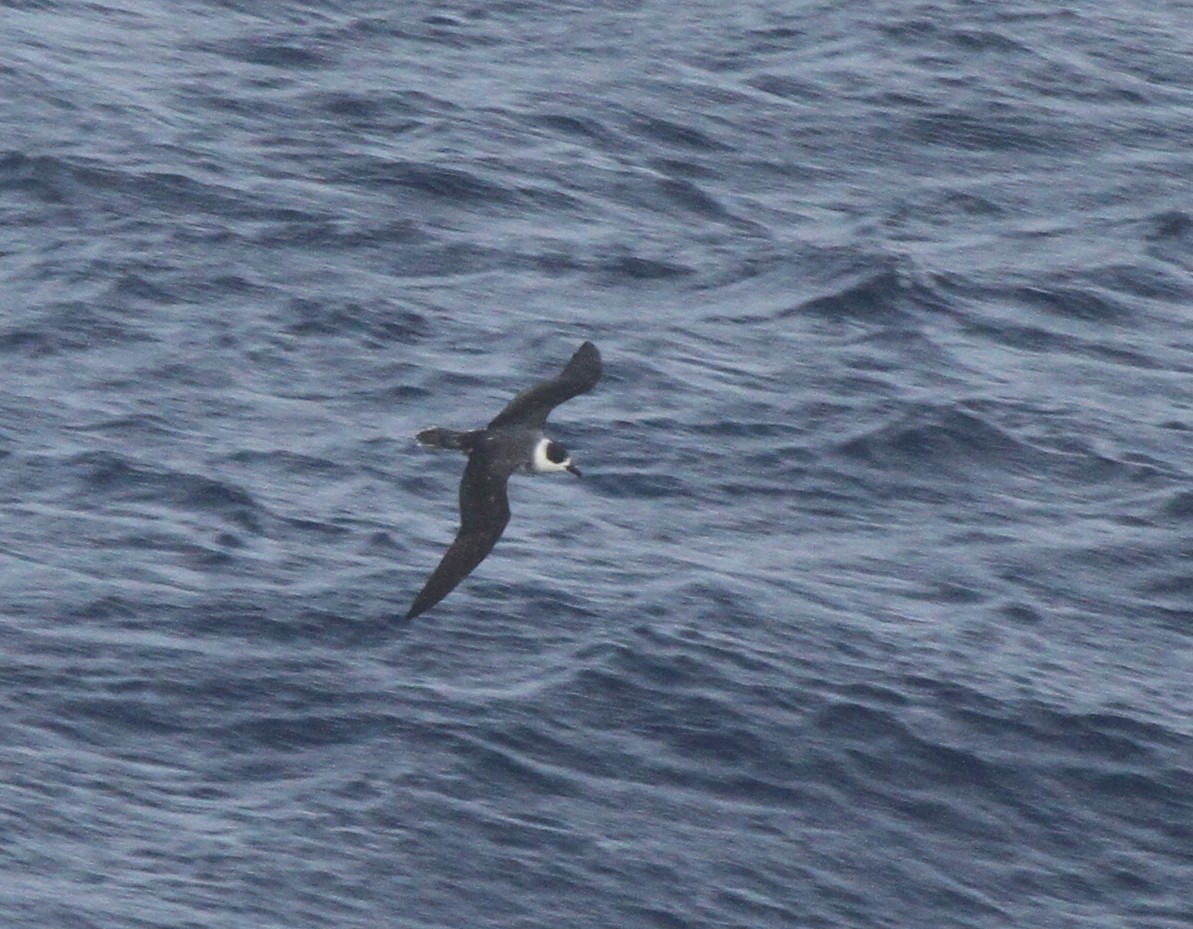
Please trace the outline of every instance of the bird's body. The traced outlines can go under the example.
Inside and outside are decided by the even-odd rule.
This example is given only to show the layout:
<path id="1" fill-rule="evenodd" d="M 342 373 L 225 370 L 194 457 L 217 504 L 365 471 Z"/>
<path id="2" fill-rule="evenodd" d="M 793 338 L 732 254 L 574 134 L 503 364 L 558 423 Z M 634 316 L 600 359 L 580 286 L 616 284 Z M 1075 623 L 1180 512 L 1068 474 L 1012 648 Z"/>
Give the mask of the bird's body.
<path id="1" fill-rule="evenodd" d="M 457 431 L 435 427 L 421 431 L 416 437 L 423 446 L 461 451 L 469 457 L 459 489 L 460 526 L 456 537 L 406 614 L 409 620 L 437 604 L 487 556 L 504 530 L 510 516 L 507 492 L 508 479 L 515 472 L 539 473 L 566 471 L 581 476 L 564 448 L 543 435 L 547 417 L 558 404 L 593 389 L 601 374 L 600 354 L 591 342 L 584 342 L 560 375 L 521 391 L 483 430 Z"/>

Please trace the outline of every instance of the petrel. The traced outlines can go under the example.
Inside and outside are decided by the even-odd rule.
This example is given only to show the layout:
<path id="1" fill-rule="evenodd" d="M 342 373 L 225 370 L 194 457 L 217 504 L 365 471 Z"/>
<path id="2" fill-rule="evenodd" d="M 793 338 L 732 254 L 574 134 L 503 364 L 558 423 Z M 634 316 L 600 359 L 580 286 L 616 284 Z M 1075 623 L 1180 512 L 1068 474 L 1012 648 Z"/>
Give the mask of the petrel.
<path id="1" fill-rule="evenodd" d="M 488 555 L 505 529 L 510 516 L 506 482 L 514 472 L 537 473 L 566 471 L 580 478 L 581 473 L 563 446 L 543 435 L 547 417 L 556 406 L 594 388 L 601 374 L 601 357 L 593 342 L 585 341 L 559 375 L 522 390 L 484 429 L 464 432 L 435 427 L 420 431 L 416 437 L 422 446 L 461 451 L 469 456 L 459 488 L 460 525 L 457 535 L 406 614 L 407 621 L 428 610 L 448 594 Z"/>

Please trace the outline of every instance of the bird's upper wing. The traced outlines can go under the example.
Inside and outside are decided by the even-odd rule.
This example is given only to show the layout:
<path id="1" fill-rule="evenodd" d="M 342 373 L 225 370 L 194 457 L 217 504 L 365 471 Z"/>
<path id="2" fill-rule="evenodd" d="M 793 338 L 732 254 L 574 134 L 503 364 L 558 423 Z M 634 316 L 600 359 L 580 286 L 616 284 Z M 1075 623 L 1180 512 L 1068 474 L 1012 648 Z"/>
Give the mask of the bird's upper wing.
<path id="1" fill-rule="evenodd" d="M 602 370 L 600 354 L 593 343 L 586 341 L 578 349 L 562 372 L 555 378 L 540 382 L 522 391 L 488 424 L 488 428 L 517 424 L 542 428 L 549 414 L 554 407 L 576 396 L 590 391 L 598 381 Z"/>
<path id="2" fill-rule="evenodd" d="M 510 516 L 507 492 L 508 470 L 496 466 L 487 444 L 482 441 L 474 449 L 465 468 L 459 491 L 461 523 L 456 537 L 406 614 L 408 620 L 431 608 L 450 592 L 486 557 L 502 534 Z"/>

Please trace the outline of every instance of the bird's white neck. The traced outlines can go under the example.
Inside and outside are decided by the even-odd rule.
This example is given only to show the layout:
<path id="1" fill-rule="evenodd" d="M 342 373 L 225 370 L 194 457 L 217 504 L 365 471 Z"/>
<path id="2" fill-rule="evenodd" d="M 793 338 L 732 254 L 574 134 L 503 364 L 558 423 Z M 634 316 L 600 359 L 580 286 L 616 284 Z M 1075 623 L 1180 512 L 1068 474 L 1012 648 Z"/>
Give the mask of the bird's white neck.
<path id="1" fill-rule="evenodd" d="M 566 457 L 561 461 L 553 461 L 548 454 L 548 449 L 552 445 L 552 441 L 544 437 L 539 440 L 534 449 L 531 465 L 532 472 L 537 473 L 567 471 L 571 464 L 570 457 Z"/>

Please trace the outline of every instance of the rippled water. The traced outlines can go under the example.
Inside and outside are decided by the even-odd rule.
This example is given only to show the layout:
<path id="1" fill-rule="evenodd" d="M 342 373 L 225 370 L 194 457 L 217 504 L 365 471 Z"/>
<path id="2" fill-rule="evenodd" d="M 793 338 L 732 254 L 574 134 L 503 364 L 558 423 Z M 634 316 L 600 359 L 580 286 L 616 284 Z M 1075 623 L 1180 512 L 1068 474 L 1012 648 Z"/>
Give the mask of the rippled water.
<path id="1" fill-rule="evenodd" d="M 412 926 L 1184 927 L 1193 924 L 1193 321 L 1193 52 L 1186 5 L 873 4 L 216 2 L 72 4 L 27 0 L 0 9 L 0 868 L 0 921 L 12 927 Z M 557 410 L 552 434 L 573 449 L 585 479 L 514 478 L 511 525 L 491 557 L 438 607 L 408 626 L 399 619 L 454 532 L 460 457 L 421 451 L 410 437 L 421 426 L 478 427 L 529 381 L 553 374 L 586 337 L 601 346 L 607 371 L 596 391 Z"/>

